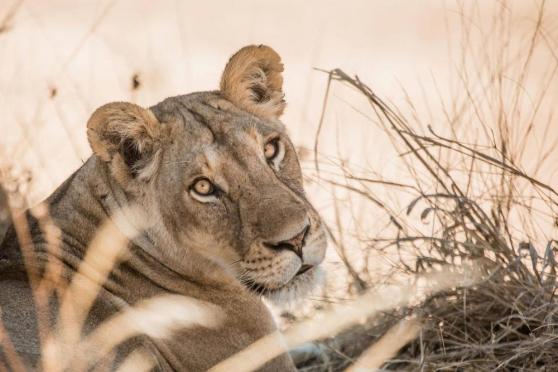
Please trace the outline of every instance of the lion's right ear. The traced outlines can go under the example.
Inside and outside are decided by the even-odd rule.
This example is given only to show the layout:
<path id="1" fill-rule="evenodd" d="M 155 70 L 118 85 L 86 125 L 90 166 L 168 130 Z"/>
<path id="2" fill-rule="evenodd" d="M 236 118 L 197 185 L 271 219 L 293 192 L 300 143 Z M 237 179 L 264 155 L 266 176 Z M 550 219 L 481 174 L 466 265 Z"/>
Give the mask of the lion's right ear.
<path id="1" fill-rule="evenodd" d="M 155 165 L 153 164 L 160 145 L 161 125 L 155 116 L 150 110 L 131 103 L 121 102 L 116 102 L 103 105 L 94 112 L 87 124 L 87 136 L 93 152 L 102 160 L 110 164 L 113 175 L 125 186 L 133 179 L 137 178 L 144 179 L 149 178 L 154 172 Z"/>

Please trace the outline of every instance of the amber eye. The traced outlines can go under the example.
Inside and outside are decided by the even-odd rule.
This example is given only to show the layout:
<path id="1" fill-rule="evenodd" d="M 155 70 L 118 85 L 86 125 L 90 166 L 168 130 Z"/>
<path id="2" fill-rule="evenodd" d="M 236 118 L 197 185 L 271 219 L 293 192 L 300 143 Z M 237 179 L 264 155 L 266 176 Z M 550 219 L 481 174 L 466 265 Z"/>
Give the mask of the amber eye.
<path id="1" fill-rule="evenodd" d="M 203 179 L 199 179 L 193 184 L 192 188 L 197 194 L 202 195 L 209 195 L 213 193 L 214 193 L 215 189 L 214 185 L 207 179 L 205 178 L 201 178 Z"/>
<path id="2" fill-rule="evenodd" d="M 270 160 L 274 158 L 278 152 L 278 143 L 277 139 L 276 139 L 266 143 L 264 147 L 264 154 L 266 158 L 266 159 Z"/>

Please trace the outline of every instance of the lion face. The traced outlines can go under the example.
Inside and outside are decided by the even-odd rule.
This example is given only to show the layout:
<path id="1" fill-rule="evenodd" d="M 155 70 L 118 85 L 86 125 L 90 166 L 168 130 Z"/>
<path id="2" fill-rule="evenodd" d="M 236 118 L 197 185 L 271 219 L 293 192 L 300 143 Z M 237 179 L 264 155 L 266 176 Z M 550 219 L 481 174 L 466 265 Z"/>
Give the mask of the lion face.
<path id="1" fill-rule="evenodd" d="M 187 261 L 189 252 L 196 252 L 220 263 L 248 287 L 275 300 L 289 300 L 299 297 L 313 287 L 320 276 L 319 264 L 323 261 L 326 247 L 326 239 L 320 218 L 305 197 L 301 171 L 296 152 L 282 124 L 278 119 L 284 108 L 281 73 L 282 65 L 276 53 L 268 47 L 245 47 L 232 57 L 224 72 L 220 91 L 199 93 L 169 98 L 148 110 L 126 103 L 116 103 L 103 106 L 94 113 L 88 124 L 89 140 L 97 156 L 108 163 L 114 177 L 133 198 L 144 207 L 160 240 L 159 245 L 175 250 L 170 259 Z"/>

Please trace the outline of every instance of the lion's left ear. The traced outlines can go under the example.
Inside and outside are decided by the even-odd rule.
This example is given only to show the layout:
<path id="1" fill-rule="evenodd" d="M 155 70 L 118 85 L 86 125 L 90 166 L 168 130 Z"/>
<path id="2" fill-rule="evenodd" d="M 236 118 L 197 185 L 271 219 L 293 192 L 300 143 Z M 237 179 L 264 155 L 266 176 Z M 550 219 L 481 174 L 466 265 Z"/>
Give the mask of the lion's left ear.
<path id="1" fill-rule="evenodd" d="M 285 107 L 284 95 L 282 90 L 283 80 L 282 76 L 283 68 L 280 57 L 271 47 L 261 45 L 259 46 L 246 46 L 233 55 L 226 66 L 221 79 L 220 88 L 223 95 L 236 106 L 257 116 L 267 119 L 276 119 L 280 117 Z"/>

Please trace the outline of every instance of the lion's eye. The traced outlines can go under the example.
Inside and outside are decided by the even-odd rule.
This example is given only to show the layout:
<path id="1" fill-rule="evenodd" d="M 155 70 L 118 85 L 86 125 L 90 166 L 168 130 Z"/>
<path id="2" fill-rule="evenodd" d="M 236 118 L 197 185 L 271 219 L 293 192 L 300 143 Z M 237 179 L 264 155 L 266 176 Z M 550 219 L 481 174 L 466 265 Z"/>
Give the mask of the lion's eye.
<path id="1" fill-rule="evenodd" d="M 281 141 L 279 137 L 275 137 L 267 142 L 264 146 L 264 154 L 265 158 L 271 167 L 278 171 L 279 171 L 281 163 L 285 155 L 285 144 Z"/>
<path id="2" fill-rule="evenodd" d="M 199 179 L 193 184 L 192 189 L 198 194 L 203 196 L 210 195 L 214 193 L 215 189 L 214 185 L 207 179 L 206 178 L 203 178 Z"/>
<path id="3" fill-rule="evenodd" d="M 266 159 L 271 160 L 277 155 L 278 151 L 278 142 L 277 140 L 273 140 L 268 142 L 267 142 L 264 147 L 264 154 L 266 158 Z"/>

